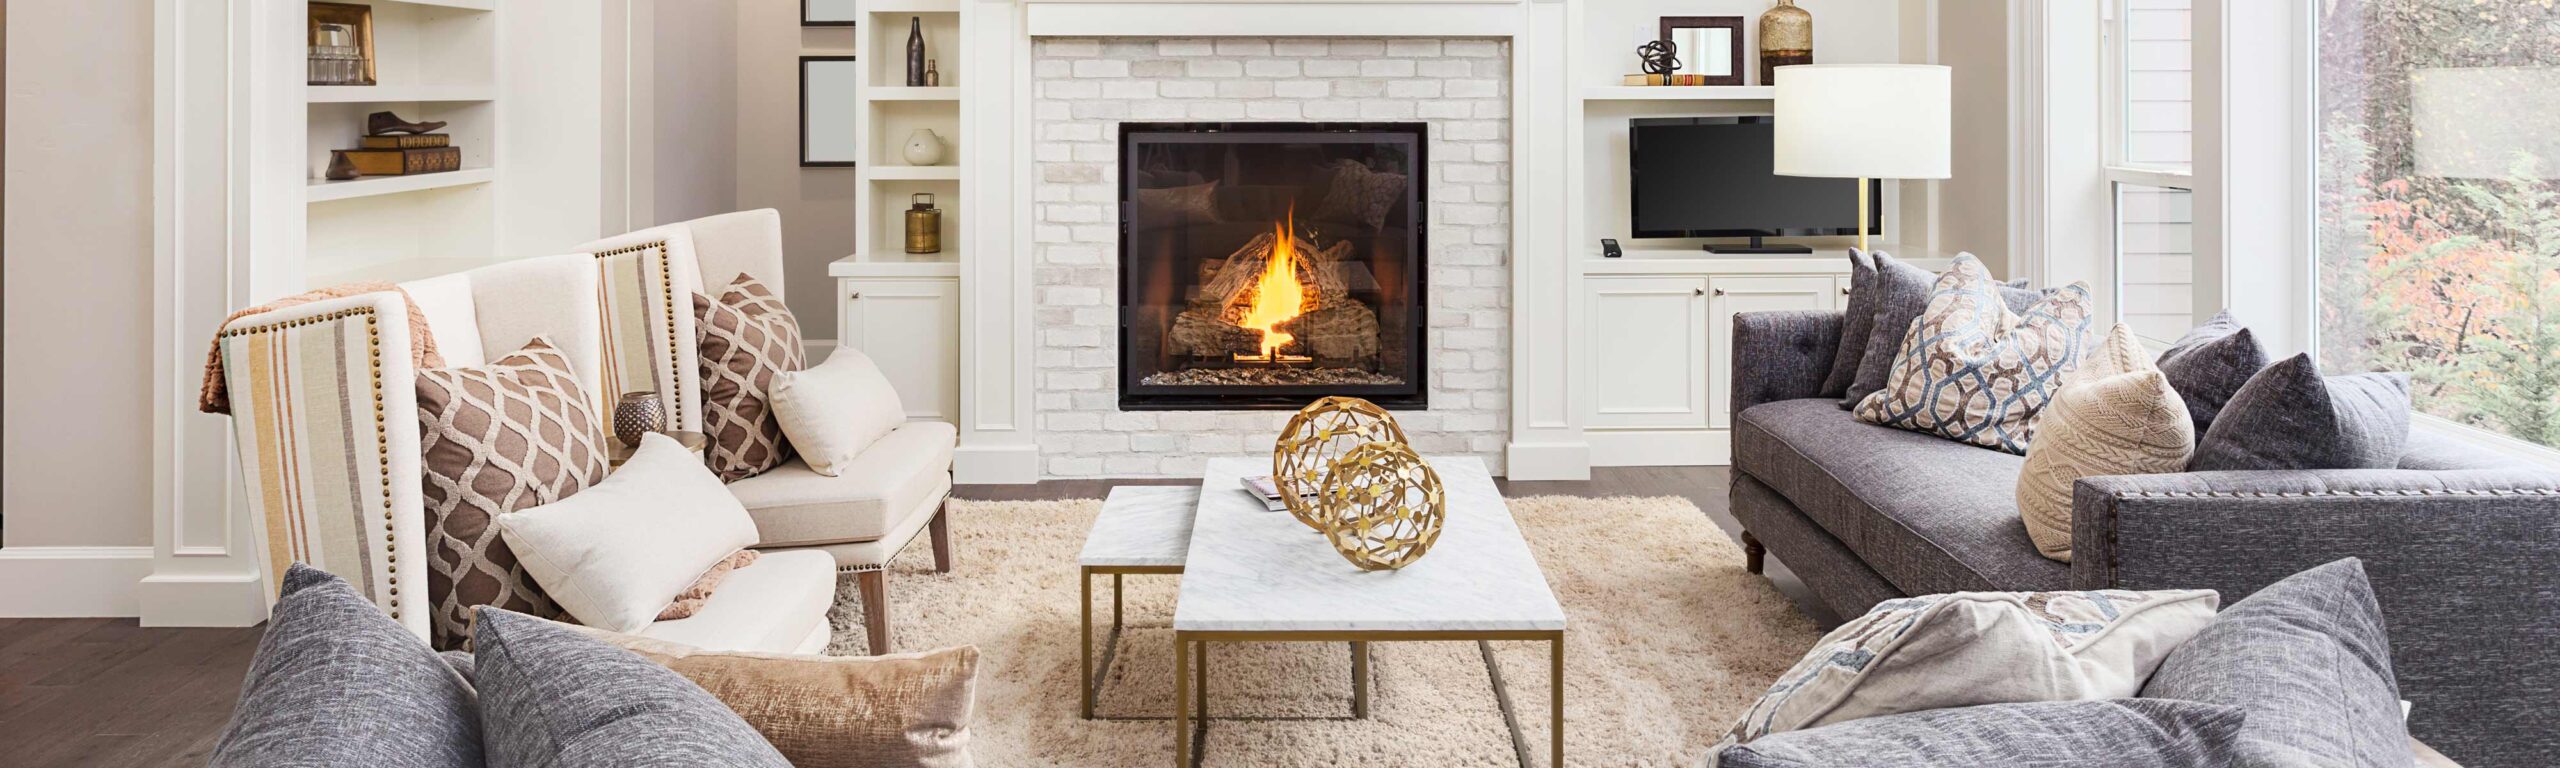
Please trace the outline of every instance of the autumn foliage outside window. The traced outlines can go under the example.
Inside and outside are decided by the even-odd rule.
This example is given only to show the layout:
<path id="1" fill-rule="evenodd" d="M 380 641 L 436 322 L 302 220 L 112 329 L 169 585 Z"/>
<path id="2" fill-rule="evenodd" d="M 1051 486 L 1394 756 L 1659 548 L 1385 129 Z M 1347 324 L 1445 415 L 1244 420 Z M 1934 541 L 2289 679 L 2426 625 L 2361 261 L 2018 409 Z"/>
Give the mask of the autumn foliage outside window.
<path id="1" fill-rule="evenodd" d="M 2318 16 L 2318 210 L 2319 355 L 2328 371 L 2399 370 L 2411 373 L 2416 407 L 2423 412 L 2548 446 L 2560 446 L 2560 6 L 2552 0 L 2314 0 Z"/>

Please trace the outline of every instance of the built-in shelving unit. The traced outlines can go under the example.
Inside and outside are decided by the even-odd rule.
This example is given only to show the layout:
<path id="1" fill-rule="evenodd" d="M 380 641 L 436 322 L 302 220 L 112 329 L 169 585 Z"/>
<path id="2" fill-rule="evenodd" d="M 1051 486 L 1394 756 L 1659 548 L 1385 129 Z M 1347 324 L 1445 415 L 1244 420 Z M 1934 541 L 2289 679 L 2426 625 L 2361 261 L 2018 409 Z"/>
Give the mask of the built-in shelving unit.
<path id="1" fill-rule="evenodd" d="M 500 178 L 496 163 L 499 138 L 499 11 L 497 0 L 377 0 L 372 13 L 376 85 L 366 86 L 305 86 L 306 234 L 302 270 L 306 287 L 355 280 L 407 280 L 478 266 L 499 259 L 495 197 Z M 332 150 L 357 147 L 370 113 L 387 110 L 408 121 L 444 121 L 442 132 L 463 152 L 461 171 L 329 181 L 324 178 Z"/>
<path id="2" fill-rule="evenodd" d="M 967 138 L 960 134 L 962 98 L 967 76 L 961 68 L 960 0 L 884 0 L 868 4 L 856 43 L 867 77 L 859 94 L 861 154 L 855 169 L 860 176 L 855 209 L 858 249 L 830 270 L 840 277 L 871 275 L 916 277 L 906 264 L 956 263 L 963 258 L 960 188 Z M 914 194 L 931 193 L 942 212 L 941 252 L 933 254 L 905 254 L 903 216 Z M 928 58 L 934 61 L 939 80 L 937 86 L 906 86 L 905 51 L 912 20 L 921 21 Z M 917 130 L 931 130 L 946 146 L 942 161 L 931 165 L 912 165 L 905 160 L 904 146 Z M 882 271 L 866 271 L 875 263 Z"/>

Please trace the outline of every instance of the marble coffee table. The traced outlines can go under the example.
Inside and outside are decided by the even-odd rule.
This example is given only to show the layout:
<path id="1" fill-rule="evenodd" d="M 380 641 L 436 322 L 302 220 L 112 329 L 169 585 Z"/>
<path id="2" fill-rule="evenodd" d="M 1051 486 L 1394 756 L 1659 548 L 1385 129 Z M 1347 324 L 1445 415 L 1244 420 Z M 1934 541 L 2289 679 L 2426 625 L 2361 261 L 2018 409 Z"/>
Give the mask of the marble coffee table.
<path id="1" fill-rule="evenodd" d="M 1177 765 L 1195 764 L 1195 735 L 1204 743 L 1207 732 L 1208 650 L 1211 642 L 1349 642 L 1354 665 L 1354 718 L 1368 717 L 1367 644 L 1392 641 L 1477 641 L 1521 763 L 1528 765 L 1530 751 L 1487 641 L 1536 641 L 1550 644 L 1552 765 L 1563 765 L 1563 612 L 1482 461 L 1472 457 L 1430 458 L 1446 489 L 1447 515 L 1440 539 L 1427 555 L 1398 571 L 1364 571 L 1349 563 L 1318 535 L 1284 511 L 1269 511 L 1257 498 L 1237 490 L 1242 476 L 1269 474 L 1268 458 L 1219 458 L 1207 464 L 1189 539 L 1175 614 Z"/>
<path id="2" fill-rule="evenodd" d="M 1201 489 L 1187 486 L 1124 486 L 1111 489 L 1079 555 L 1082 615 L 1082 674 L 1081 705 L 1083 719 L 1093 719 L 1100 688 L 1095 680 L 1099 671 L 1107 671 L 1118 647 L 1122 626 L 1122 579 L 1124 575 L 1182 574 Z M 1096 575 L 1111 575 L 1111 624 L 1099 670 L 1094 660 L 1093 585 Z"/>

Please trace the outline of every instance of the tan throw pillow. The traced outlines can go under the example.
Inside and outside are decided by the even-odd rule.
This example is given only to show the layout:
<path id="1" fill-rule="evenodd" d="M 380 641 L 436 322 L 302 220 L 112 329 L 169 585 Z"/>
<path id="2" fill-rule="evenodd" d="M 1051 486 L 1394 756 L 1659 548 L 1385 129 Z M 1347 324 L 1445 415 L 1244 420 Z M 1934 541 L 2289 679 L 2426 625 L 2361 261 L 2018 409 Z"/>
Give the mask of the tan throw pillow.
<path id="1" fill-rule="evenodd" d="M 2173 650 L 2206 628 L 2214 618 L 2219 595 L 2211 590 L 2137 591 L 2103 590 L 2078 592 L 1991 592 L 1942 594 L 1886 601 L 1829 633 L 1746 711 L 1724 738 L 1724 744 L 1749 742 L 1761 736 L 1869 717 L 1975 705 L 2132 697 Z"/>
<path id="2" fill-rule="evenodd" d="M 429 534 L 427 583 L 432 606 L 432 639 L 437 649 L 459 648 L 468 638 L 471 607 L 487 604 L 537 616 L 557 616 L 557 608 L 529 576 L 493 521 L 500 515 L 558 501 L 602 480 L 607 470 L 602 424 L 565 358 L 545 338 L 536 337 L 521 350 L 480 367 L 419 370 L 416 380 L 417 417 L 420 425 L 423 491 Z"/>
<path id="3" fill-rule="evenodd" d="M 2080 477 L 2183 472 L 2195 449 L 2194 429 L 2185 404 L 2164 374 L 2154 366 L 2129 326 L 2119 322 L 2039 417 L 2032 449 L 2027 453 L 2016 488 L 2016 500 L 2030 537 L 2044 556 L 2069 563 L 2071 559 L 2074 484 Z"/>
<path id="4" fill-rule="evenodd" d="M 840 346 L 819 366 L 776 376 L 771 392 L 773 409 L 794 451 L 818 474 L 833 477 L 865 449 L 903 424 L 907 418 L 896 390 L 867 355 L 849 346 Z"/>
<path id="5" fill-rule="evenodd" d="M 740 549 L 711 568 L 676 597 L 657 617 L 656 621 L 670 621 L 688 618 L 695 614 L 732 571 L 753 563 L 759 558 L 759 552 L 751 549 Z"/>
<path id="6" fill-rule="evenodd" d="M 1861 400 L 1854 411 L 1859 421 L 1921 432 L 2018 454 L 2028 453 L 2037 414 L 2058 391 L 2064 378 L 2078 365 L 2090 320 L 2090 292 L 2079 282 L 2052 291 L 2022 313 L 2013 313 L 2002 298 L 2001 285 L 1974 256 L 1961 254 L 1934 285 L 1925 310 L 1904 333 L 1893 355 L 1885 387 Z"/>
<path id="7" fill-rule="evenodd" d="M 573 625 L 571 629 L 633 652 L 674 671 L 714 695 L 758 731 L 796 768 L 877 768 L 881 767 L 962 768 L 973 765 L 969 750 L 979 652 L 974 646 L 881 656 L 847 657 L 718 651 Z"/>
<path id="8" fill-rule="evenodd" d="M 797 322 L 782 301 L 751 276 L 742 272 L 717 300 L 696 293 L 693 300 L 697 321 L 704 431 L 710 437 L 705 459 L 724 482 L 733 482 L 762 473 L 787 461 L 793 455 L 770 405 L 770 388 L 776 375 L 804 368 L 804 354 Z"/>

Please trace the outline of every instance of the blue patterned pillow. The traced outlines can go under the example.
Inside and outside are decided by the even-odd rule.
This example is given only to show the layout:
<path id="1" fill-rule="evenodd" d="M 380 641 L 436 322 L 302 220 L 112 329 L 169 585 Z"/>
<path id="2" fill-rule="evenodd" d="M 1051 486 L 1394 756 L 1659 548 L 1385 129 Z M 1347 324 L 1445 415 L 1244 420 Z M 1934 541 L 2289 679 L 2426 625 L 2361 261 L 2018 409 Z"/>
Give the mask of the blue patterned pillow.
<path id="1" fill-rule="evenodd" d="M 1862 400 L 1854 411 L 1860 421 L 1932 434 L 1972 444 L 2024 455 L 2031 443 L 2035 417 L 2058 392 L 2063 379 L 2079 365 L 2090 323 L 2090 291 L 2080 282 L 2054 290 L 2022 313 L 2013 313 L 2002 299 L 2001 285 L 1973 255 L 1963 255 L 1936 281 L 1927 308 L 1905 332 L 1890 369 L 1885 387 Z"/>

